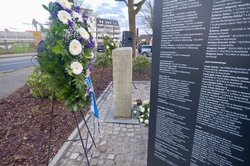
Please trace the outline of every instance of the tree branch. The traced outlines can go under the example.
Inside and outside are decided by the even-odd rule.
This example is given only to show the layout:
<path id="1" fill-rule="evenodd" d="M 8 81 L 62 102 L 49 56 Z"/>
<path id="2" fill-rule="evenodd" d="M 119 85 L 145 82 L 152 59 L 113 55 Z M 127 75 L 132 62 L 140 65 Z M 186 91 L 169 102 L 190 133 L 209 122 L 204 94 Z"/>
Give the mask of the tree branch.
<path id="1" fill-rule="evenodd" d="M 142 7 L 142 6 L 146 0 L 142 0 L 136 4 L 133 5 L 136 6 L 135 13 L 135 15 L 138 14 Z"/>
<path id="2" fill-rule="evenodd" d="M 122 0 L 126 5 L 128 8 L 128 2 L 126 0 Z"/>

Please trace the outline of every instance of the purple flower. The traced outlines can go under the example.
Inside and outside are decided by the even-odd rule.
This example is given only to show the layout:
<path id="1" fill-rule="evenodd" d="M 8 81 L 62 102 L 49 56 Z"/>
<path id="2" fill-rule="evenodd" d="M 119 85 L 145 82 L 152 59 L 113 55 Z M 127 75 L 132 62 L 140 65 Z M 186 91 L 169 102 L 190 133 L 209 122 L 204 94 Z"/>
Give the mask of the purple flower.
<path id="1" fill-rule="evenodd" d="M 65 8 L 65 12 L 66 11 L 71 14 L 72 14 L 72 10 Z"/>
<path id="2" fill-rule="evenodd" d="M 78 39 L 81 44 L 83 42 L 83 38 L 81 37 Z"/>
<path id="3" fill-rule="evenodd" d="M 73 26 L 73 22 L 70 20 L 68 20 L 68 26 L 72 27 Z"/>
<path id="4" fill-rule="evenodd" d="M 87 66 L 87 67 L 91 73 L 93 70 L 93 64 L 92 63 L 88 63 Z"/>
<path id="5" fill-rule="evenodd" d="M 84 19 L 88 19 L 88 17 L 86 13 L 83 13 L 82 18 Z"/>
<path id="6" fill-rule="evenodd" d="M 80 6 L 77 6 L 75 10 L 76 10 L 76 12 L 80 13 Z"/>
<path id="7" fill-rule="evenodd" d="M 54 14 L 57 18 L 58 13 L 57 9 L 56 11 L 55 9 Z"/>
<path id="8" fill-rule="evenodd" d="M 61 9 L 63 9 L 62 5 L 60 3 L 56 2 L 54 3 Z"/>

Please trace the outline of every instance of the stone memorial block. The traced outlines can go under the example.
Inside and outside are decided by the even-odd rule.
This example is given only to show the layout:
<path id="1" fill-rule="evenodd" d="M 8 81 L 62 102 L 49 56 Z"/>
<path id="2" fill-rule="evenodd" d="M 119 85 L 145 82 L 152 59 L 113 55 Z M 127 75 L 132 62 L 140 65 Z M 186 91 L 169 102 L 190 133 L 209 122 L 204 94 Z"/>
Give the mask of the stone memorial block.
<path id="1" fill-rule="evenodd" d="M 149 132 L 148 161 L 148 166 L 206 166 L 210 165 L 245 166 L 250 165 L 250 46 L 250 0 L 155 0 L 153 51 L 152 60 L 151 105 Z"/>
<path id="2" fill-rule="evenodd" d="M 114 49 L 112 54 L 113 64 L 113 70 L 114 100 L 114 118 L 131 118 L 131 114 L 132 96 L 132 48 L 130 47 L 124 47 L 120 48 Z"/>

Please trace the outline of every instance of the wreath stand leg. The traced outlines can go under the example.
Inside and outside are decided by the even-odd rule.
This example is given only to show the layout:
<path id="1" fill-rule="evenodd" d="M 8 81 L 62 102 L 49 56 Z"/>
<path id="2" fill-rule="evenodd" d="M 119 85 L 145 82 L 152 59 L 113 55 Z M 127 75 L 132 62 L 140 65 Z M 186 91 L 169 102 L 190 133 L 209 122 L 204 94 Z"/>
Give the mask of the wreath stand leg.
<path id="1" fill-rule="evenodd" d="M 51 114 L 50 124 L 49 131 L 49 142 L 48 149 L 47 160 L 46 158 L 47 162 L 47 165 L 49 165 L 50 154 L 51 148 L 51 139 L 53 127 L 53 123 L 54 113 L 54 95 L 52 94 L 51 106 L 51 110 L 50 114 Z"/>
<path id="2" fill-rule="evenodd" d="M 86 148 L 85 148 L 81 133 L 80 128 L 79 128 L 75 114 L 75 113 L 76 112 L 72 111 L 75 121 L 77 127 L 81 142 L 84 152 L 87 162 L 87 166 L 91 166 L 90 165 L 87 153 Z"/>
<path id="3" fill-rule="evenodd" d="M 86 121 L 82 111 L 80 113 L 85 124 L 88 131 L 87 138 L 88 141 L 88 135 L 90 135 L 92 141 L 96 149 L 96 147 L 97 147 L 93 137 L 90 130 L 89 129 L 88 125 Z M 86 143 L 87 144 L 87 140 Z M 87 145 L 86 146 L 87 149 Z"/>

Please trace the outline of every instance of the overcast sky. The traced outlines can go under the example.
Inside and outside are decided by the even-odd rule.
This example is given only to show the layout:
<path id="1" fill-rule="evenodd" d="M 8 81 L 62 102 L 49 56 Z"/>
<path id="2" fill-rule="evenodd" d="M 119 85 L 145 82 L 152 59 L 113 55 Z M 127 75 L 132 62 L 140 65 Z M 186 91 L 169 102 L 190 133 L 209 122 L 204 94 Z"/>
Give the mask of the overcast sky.
<path id="1" fill-rule="evenodd" d="M 45 23 L 49 15 L 47 11 L 43 9 L 42 4 L 48 5 L 51 0 L 1 0 L 0 11 L 0 30 L 4 30 L 6 28 L 13 31 L 17 31 L 32 30 L 32 25 L 26 25 L 31 23 L 33 18 L 42 23 Z M 125 30 L 127 23 L 128 25 L 127 18 L 128 18 L 127 13 L 127 8 L 123 2 L 117 2 L 113 0 L 84 0 L 83 7 L 92 9 L 96 15 L 103 18 L 114 19 L 118 20 L 122 30 Z"/>

